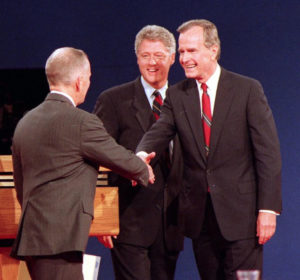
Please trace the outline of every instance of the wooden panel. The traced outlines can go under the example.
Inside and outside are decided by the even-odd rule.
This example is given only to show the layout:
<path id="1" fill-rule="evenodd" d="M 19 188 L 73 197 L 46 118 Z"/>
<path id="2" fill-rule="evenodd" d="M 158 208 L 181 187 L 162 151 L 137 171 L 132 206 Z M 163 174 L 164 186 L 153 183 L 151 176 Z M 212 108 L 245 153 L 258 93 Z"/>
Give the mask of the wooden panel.
<path id="1" fill-rule="evenodd" d="M 3 280 L 14 280 L 18 279 L 18 270 L 20 261 L 12 258 L 9 256 L 11 248 L 7 247 L 3 247 L 5 248 L 0 248 L 0 279 Z M 24 280 L 26 279 L 21 279 Z"/>
<path id="2" fill-rule="evenodd" d="M 118 191 L 118 187 L 96 187 L 96 194 L 94 204 L 94 219 L 91 226 L 90 233 L 91 236 L 102 235 L 119 235 L 119 224 Z"/>
<path id="3" fill-rule="evenodd" d="M 31 280 L 31 278 L 28 271 L 25 261 L 20 261 L 19 269 L 18 273 L 18 277 L 17 280 Z"/>
<path id="4" fill-rule="evenodd" d="M 117 235 L 119 232 L 119 224 L 118 201 L 118 187 L 97 187 L 96 192 L 94 204 L 94 219 L 90 231 L 90 236 L 105 235 Z M 11 238 L 15 238 L 17 232 L 18 224 L 21 212 L 19 204 L 16 197 L 16 192 L 14 188 L 0 188 L 0 239 Z"/>
<path id="5" fill-rule="evenodd" d="M 0 155 L 0 172 L 12 172 L 13 168 L 12 163 L 12 156 L 10 155 Z M 99 169 L 100 172 L 110 172 L 110 169 L 108 169 L 104 167 L 100 166 Z"/>
<path id="6" fill-rule="evenodd" d="M 117 235 L 119 232 L 118 187 L 109 187 L 107 180 L 110 170 L 106 168 L 100 167 L 99 172 L 94 203 L 94 219 L 91 226 L 90 233 L 91 236 L 104 235 Z M 16 192 L 13 187 L 14 185 L 12 175 L 13 168 L 12 165 L 12 159 L 11 155 L 0 155 L 0 173 L 2 173 L 0 177 L 0 239 L 11 238 L 15 238 L 17 231 L 21 210 L 16 197 Z"/>
<path id="7" fill-rule="evenodd" d="M 12 172 L 13 169 L 12 164 L 12 159 L 11 155 L 1 155 L 0 158 L 0 172 Z"/>
<path id="8" fill-rule="evenodd" d="M 20 206 L 17 200 L 16 196 L 16 192 L 14 188 L 0 188 L 0 239 L 11 238 L 15 238 L 17 232 L 18 224 L 21 212 Z"/>
<path id="9" fill-rule="evenodd" d="M 94 203 L 94 218 L 90 230 L 90 236 L 109 235 L 119 235 L 119 221 L 118 198 L 118 187 L 108 187 L 108 182 L 107 181 L 110 170 L 100 166 Z M 0 158 L 0 239 L 12 238 L 16 237 L 21 211 L 20 206 L 17 200 L 14 185 L 12 173 L 13 171 L 11 155 L 1 155 Z M 19 261 L 14 259 L 9 256 L 11 248 L 7 247 L 3 248 L 0 248 L 0 280 L 21 280 L 30 279 L 27 269 L 23 261 L 19 269 Z"/>

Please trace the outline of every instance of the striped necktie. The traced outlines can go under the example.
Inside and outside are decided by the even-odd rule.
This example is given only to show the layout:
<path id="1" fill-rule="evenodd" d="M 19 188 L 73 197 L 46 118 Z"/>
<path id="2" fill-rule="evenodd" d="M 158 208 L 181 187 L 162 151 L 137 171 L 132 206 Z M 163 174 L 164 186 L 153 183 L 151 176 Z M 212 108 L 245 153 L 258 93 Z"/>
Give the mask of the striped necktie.
<path id="1" fill-rule="evenodd" d="M 207 86 L 204 82 L 203 84 L 202 82 L 201 87 L 203 91 L 202 98 L 202 124 L 203 128 L 204 138 L 206 152 L 207 156 L 209 152 L 210 138 L 211 132 L 212 118 L 211 111 L 210 100 L 209 96 L 207 92 Z"/>
<path id="2" fill-rule="evenodd" d="M 161 110 L 161 107 L 163 103 L 163 100 L 160 93 L 157 90 L 153 92 L 153 94 L 155 97 L 155 98 L 153 102 L 152 110 L 155 118 L 157 120 L 159 118 Z"/>

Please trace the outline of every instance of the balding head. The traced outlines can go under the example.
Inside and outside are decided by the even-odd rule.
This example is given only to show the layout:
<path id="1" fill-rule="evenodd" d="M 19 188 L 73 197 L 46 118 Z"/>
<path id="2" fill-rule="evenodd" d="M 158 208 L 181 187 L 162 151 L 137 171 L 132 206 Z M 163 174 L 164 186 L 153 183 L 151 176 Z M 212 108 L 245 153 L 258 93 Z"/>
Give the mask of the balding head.
<path id="1" fill-rule="evenodd" d="M 90 64 L 87 55 L 82 50 L 76 49 L 69 47 L 64 47 L 56 50 L 51 54 L 46 63 L 46 74 L 51 92 L 55 90 L 63 92 L 67 94 L 72 98 L 76 105 L 78 105 L 84 102 L 86 94 L 90 84 L 90 75 L 91 77 Z"/>
<path id="2" fill-rule="evenodd" d="M 69 47 L 63 47 L 65 48 L 60 48 L 54 51 L 47 60 L 45 70 L 46 68 L 46 75 L 48 80 L 49 86 L 59 86 L 57 85 L 69 86 L 75 81 L 78 75 L 89 67 L 89 61 L 87 55 L 81 50 Z"/>

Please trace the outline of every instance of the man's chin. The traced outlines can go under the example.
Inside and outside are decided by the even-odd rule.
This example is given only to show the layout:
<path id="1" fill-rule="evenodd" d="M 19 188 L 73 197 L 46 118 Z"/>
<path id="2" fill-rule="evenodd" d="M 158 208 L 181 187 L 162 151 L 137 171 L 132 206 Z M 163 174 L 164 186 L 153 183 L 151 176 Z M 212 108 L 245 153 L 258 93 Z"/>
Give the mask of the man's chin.
<path id="1" fill-rule="evenodd" d="M 146 78 L 148 79 L 145 79 L 148 84 L 152 86 L 157 85 L 159 82 L 160 81 L 154 78 L 148 77 Z"/>
<path id="2" fill-rule="evenodd" d="M 193 73 L 189 71 L 185 71 L 185 74 L 186 78 L 191 78 L 191 79 L 196 77 L 195 73 Z"/>

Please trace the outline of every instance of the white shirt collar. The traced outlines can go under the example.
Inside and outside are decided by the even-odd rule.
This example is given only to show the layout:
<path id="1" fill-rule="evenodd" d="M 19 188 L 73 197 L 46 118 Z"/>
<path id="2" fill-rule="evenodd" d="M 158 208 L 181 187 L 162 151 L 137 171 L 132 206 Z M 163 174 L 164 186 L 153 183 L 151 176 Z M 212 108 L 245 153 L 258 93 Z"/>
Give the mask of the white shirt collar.
<path id="1" fill-rule="evenodd" d="M 216 96 L 218 84 L 221 72 L 221 68 L 218 63 L 215 71 L 211 77 L 210 77 L 206 83 L 207 87 L 208 87 L 207 92 L 210 98 L 211 109 L 211 113 L 213 114 Z M 201 83 L 196 80 L 198 90 L 200 97 L 200 103 L 202 109 L 202 93 L 203 91 L 201 87 Z"/>
<path id="2" fill-rule="evenodd" d="M 211 91 L 216 92 L 217 90 L 218 83 L 221 71 L 221 69 L 219 65 L 218 63 L 215 71 L 211 77 L 210 77 L 206 83 L 208 87 Z"/>
<path id="3" fill-rule="evenodd" d="M 208 87 L 208 91 L 211 91 L 216 92 L 221 72 L 221 67 L 217 63 L 216 69 L 212 76 L 210 77 L 206 83 L 207 87 Z M 196 80 L 198 87 L 201 88 L 201 83 L 197 80 Z"/>
<path id="4" fill-rule="evenodd" d="M 53 93 L 57 94 L 62 95 L 70 100 L 74 107 L 76 107 L 76 105 L 72 97 L 67 94 L 63 92 L 53 90 L 49 93 Z"/>
<path id="5" fill-rule="evenodd" d="M 153 88 L 149 83 L 147 83 L 145 79 L 141 75 L 141 82 L 150 105 L 152 108 L 153 99 L 154 101 L 154 96 L 152 95 L 155 90 L 158 90 L 160 93 L 163 99 L 165 99 L 166 95 L 166 93 L 168 86 L 168 82 L 166 82 L 166 83 L 162 88 L 158 89 Z"/>

